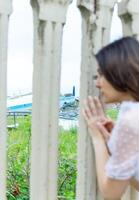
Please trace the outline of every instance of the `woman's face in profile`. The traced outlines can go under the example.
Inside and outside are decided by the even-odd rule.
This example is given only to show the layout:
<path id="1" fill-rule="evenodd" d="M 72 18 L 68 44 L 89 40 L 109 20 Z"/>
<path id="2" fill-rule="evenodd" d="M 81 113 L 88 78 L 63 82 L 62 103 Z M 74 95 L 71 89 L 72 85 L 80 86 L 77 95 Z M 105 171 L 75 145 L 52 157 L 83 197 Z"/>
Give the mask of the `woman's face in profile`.
<path id="1" fill-rule="evenodd" d="M 105 103 L 115 103 L 120 102 L 124 100 L 128 100 L 133 99 L 125 92 L 123 92 L 116 90 L 104 76 L 104 75 L 98 72 L 96 79 L 95 86 L 96 84 L 96 86 L 100 91 L 102 98 Z"/>

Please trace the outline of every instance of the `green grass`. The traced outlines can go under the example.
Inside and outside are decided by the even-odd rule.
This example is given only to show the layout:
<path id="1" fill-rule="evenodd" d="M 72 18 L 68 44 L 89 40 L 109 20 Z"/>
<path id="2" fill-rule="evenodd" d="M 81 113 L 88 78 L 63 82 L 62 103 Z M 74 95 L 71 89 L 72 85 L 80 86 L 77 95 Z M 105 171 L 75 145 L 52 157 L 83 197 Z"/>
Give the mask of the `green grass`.
<path id="1" fill-rule="evenodd" d="M 7 182 L 7 200 L 29 200 L 29 188 L 30 166 L 30 148 L 31 126 L 31 117 L 25 117 L 23 118 L 18 118 L 17 121 L 19 123 L 19 127 L 15 129 L 8 130 L 8 142 L 7 146 L 8 154 L 8 159 Z M 76 157 L 77 149 L 76 151 L 77 134 L 77 130 L 74 128 L 72 128 L 68 131 L 64 131 L 66 130 L 61 129 L 59 135 L 59 148 L 58 171 L 59 176 L 58 179 L 58 199 L 61 200 L 71 200 L 75 199 L 76 172 Z M 10 118 L 9 123 L 12 122 Z"/>
<path id="2" fill-rule="evenodd" d="M 76 182 L 77 166 L 76 168 L 77 162 L 77 132 L 76 128 L 72 128 L 68 131 L 61 130 L 59 140 L 59 157 L 58 166 L 59 164 L 58 173 L 59 176 L 58 181 L 58 199 L 64 200 L 64 199 L 68 200 L 72 200 L 75 199 Z"/>
<path id="3" fill-rule="evenodd" d="M 7 200 L 29 200 L 29 188 L 30 166 L 30 148 L 31 126 L 31 118 L 27 117 L 21 118 L 21 117 L 17 119 L 17 123 L 19 123 L 19 127 L 8 131 L 8 145 L 7 143 L 8 154 L 7 187 Z M 75 200 L 76 193 L 76 189 L 77 163 L 77 129 L 71 126 L 71 129 L 67 131 L 60 129 L 59 136 L 59 143 L 58 174 L 58 200 Z M 111 118 L 115 120 L 117 118 L 118 110 L 114 109 L 107 110 L 107 115 L 111 117 Z M 9 123 L 13 123 L 12 118 L 8 120 Z"/>
<path id="4" fill-rule="evenodd" d="M 30 123 L 30 119 L 31 118 L 27 117 L 23 120 L 23 118 L 21 122 L 17 129 L 13 129 L 8 131 L 8 143 L 7 147 L 8 153 L 8 161 L 7 180 L 7 194 L 8 200 L 15 200 L 13 199 L 20 200 L 29 200 L 29 177 L 30 165 L 29 161 L 30 151 L 30 140 L 31 132 Z"/>

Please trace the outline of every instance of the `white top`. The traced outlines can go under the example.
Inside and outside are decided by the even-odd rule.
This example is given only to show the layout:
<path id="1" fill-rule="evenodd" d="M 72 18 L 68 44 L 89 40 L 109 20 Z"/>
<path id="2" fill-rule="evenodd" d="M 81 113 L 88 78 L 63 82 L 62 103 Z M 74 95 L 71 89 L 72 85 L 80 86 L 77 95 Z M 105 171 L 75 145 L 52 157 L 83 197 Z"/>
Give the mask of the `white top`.
<path id="1" fill-rule="evenodd" d="M 119 113 L 117 122 L 115 126 L 112 131 L 112 134 L 107 144 L 111 155 L 106 165 L 106 172 L 107 176 L 115 179 L 124 180 L 131 179 L 129 178 L 134 177 L 138 182 L 139 180 L 139 102 L 135 102 L 127 101 L 121 104 L 120 112 Z"/>

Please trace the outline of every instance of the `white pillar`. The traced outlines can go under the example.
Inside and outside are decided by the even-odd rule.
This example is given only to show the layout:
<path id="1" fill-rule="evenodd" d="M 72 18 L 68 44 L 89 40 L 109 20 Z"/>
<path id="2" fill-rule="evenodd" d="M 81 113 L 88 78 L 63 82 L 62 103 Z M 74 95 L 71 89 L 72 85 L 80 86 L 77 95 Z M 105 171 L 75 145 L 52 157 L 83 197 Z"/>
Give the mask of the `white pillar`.
<path id="1" fill-rule="evenodd" d="M 59 106 L 60 84 L 61 62 L 61 54 L 62 40 L 63 26 L 66 21 L 66 15 L 68 6 L 70 2 L 65 0 L 59 1 L 31 0 L 32 5 L 34 14 L 34 66 L 33 89 L 33 94 L 32 127 L 32 146 L 31 163 L 30 200 L 57 200 L 57 164 L 58 142 L 58 120 Z"/>
<path id="2" fill-rule="evenodd" d="M 89 94 L 94 96 L 99 94 L 95 87 L 93 79 L 93 76 L 96 75 L 96 70 L 98 67 L 94 55 L 101 47 L 109 42 L 110 29 L 113 9 L 115 1 L 93 1 L 94 3 L 93 5 L 92 1 L 87 1 L 79 1 L 78 4 L 82 17 L 82 61 L 81 65 L 80 94 L 80 117 L 79 121 L 78 154 L 78 164 L 77 187 L 77 191 L 76 200 L 98 200 L 102 199 L 101 195 L 100 195 L 96 181 L 96 177 L 95 160 L 94 156 L 93 149 L 86 125 L 82 116 L 83 101 Z"/>
<path id="3" fill-rule="evenodd" d="M 133 199 L 134 200 L 139 200 L 139 192 L 135 191 L 135 188 L 133 187 L 131 187 L 131 200 Z"/>
<path id="4" fill-rule="evenodd" d="M 110 36 L 111 26 L 112 18 L 114 7 L 115 3 L 116 5 L 117 0 L 109 0 L 111 1 L 105 0 L 101 0 L 97 1 L 93 1 L 96 2 L 96 6 L 94 2 L 95 9 L 94 7 L 93 12 L 90 13 L 90 24 L 92 24 L 93 33 L 91 34 L 93 35 L 92 38 L 94 42 L 94 53 L 96 53 L 101 47 L 106 45 L 108 44 L 110 40 Z"/>
<path id="5" fill-rule="evenodd" d="M 7 59 L 8 33 L 8 29 L 9 15 L 11 14 L 12 10 L 12 2 L 9 0 L 1 0 L 0 3 L 0 199 L 2 200 L 6 200 L 6 169 L 7 165 L 6 158 L 7 157 L 6 150 L 6 141 L 7 137 L 6 124 L 7 104 Z"/>
<path id="6" fill-rule="evenodd" d="M 139 40 L 139 24 L 138 26 L 139 20 L 139 1 L 137 0 L 124 0 L 120 2 L 118 6 L 119 17 L 121 18 L 123 30 L 123 35 L 126 36 L 133 36 Z"/>

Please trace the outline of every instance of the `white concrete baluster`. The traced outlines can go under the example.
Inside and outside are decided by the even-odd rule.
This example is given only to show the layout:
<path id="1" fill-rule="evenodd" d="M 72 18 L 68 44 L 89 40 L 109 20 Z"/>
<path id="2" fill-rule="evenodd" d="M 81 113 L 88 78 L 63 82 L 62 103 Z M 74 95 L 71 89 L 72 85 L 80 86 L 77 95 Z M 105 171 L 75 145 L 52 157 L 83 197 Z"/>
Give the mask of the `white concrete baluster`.
<path id="1" fill-rule="evenodd" d="M 139 19 L 139 4 L 138 0 L 125 0 L 121 1 L 118 5 L 118 10 L 120 19 L 121 18 L 123 30 L 123 35 L 126 36 L 133 36 L 137 39 L 139 40 L 139 25 L 138 27 Z"/>
<path id="2" fill-rule="evenodd" d="M 79 121 L 78 154 L 78 166 L 77 187 L 77 191 L 76 200 L 98 200 L 102 199 L 101 195 L 100 195 L 96 181 L 96 177 L 95 160 L 93 150 L 86 125 L 85 124 L 81 111 L 83 106 L 83 100 L 89 95 L 98 95 L 98 91 L 96 90 L 93 78 L 96 74 L 96 70 L 98 67 L 94 55 L 101 47 L 109 42 L 110 29 L 112 17 L 113 8 L 116 1 L 91 1 L 83 0 L 78 2 L 78 6 L 81 12 L 82 18 L 82 61 L 81 65 L 80 94 L 80 116 Z"/>
<path id="3" fill-rule="evenodd" d="M 1 0 L 0 3 L 0 200 L 6 200 L 6 170 L 7 164 L 6 157 L 6 140 L 7 136 L 6 125 L 6 118 L 7 104 L 6 106 L 7 100 L 7 59 L 8 39 L 8 29 L 9 15 L 11 14 L 12 10 L 12 4 L 10 0 Z"/>
<path id="4" fill-rule="evenodd" d="M 31 163 L 30 200 L 57 200 L 57 164 L 58 142 L 58 118 L 59 106 L 60 84 L 61 62 L 61 54 L 62 40 L 63 26 L 66 21 L 66 14 L 68 6 L 70 2 L 65 0 L 61 1 L 52 1 L 36 0 L 32 0 L 32 5 L 34 13 L 34 66 L 33 89 L 33 95 L 32 128 L 32 146 Z"/>
<path id="5" fill-rule="evenodd" d="M 131 36 L 132 34 L 132 25 L 131 27 L 132 18 L 131 14 L 128 12 L 127 7 L 127 3 L 130 1 L 128 0 L 124 0 L 119 3 L 118 4 L 118 14 L 121 20 L 122 24 L 123 35 L 126 36 Z"/>
<path id="6" fill-rule="evenodd" d="M 130 197 L 131 195 L 131 200 L 133 199 L 134 200 L 139 200 L 139 192 L 135 191 L 135 188 L 133 187 L 131 187 L 131 193 Z"/>

